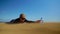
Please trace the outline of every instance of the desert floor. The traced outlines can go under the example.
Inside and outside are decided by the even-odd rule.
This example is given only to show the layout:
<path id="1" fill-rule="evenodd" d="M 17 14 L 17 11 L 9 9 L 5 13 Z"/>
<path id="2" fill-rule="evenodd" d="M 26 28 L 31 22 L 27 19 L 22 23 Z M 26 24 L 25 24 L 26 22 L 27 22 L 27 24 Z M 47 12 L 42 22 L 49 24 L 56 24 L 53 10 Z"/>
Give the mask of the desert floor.
<path id="1" fill-rule="evenodd" d="M 0 23 L 0 34 L 60 34 L 60 23 L 29 23 L 17 24 L 10 24 Z"/>

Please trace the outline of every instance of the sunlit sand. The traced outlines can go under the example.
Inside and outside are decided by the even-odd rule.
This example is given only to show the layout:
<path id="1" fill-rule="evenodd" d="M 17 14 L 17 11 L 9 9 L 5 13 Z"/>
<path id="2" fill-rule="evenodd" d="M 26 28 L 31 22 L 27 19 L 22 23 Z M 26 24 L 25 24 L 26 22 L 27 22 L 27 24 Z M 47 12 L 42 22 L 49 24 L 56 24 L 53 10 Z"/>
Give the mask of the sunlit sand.
<path id="1" fill-rule="evenodd" d="M 29 23 L 17 24 L 10 24 L 0 23 L 0 34 L 60 34 L 60 23 Z"/>

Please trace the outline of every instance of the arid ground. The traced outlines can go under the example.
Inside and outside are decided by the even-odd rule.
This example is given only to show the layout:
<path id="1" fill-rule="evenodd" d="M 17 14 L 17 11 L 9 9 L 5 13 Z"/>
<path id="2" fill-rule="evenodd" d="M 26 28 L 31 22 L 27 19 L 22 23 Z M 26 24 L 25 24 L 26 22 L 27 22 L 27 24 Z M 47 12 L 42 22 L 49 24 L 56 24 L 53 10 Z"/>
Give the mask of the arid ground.
<path id="1" fill-rule="evenodd" d="M 60 23 L 29 23 L 17 24 L 10 24 L 0 23 L 0 34 L 60 34 Z"/>

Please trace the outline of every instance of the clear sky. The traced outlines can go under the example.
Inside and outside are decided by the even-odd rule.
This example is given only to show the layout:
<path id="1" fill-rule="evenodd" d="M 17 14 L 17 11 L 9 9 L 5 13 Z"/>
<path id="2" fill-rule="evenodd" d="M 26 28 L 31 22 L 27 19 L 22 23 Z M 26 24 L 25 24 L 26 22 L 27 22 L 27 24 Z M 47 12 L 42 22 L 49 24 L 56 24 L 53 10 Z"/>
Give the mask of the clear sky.
<path id="1" fill-rule="evenodd" d="M 21 13 L 24 13 L 26 15 L 26 19 L 31 20 L 35 21 L 33 20 L 38 20 L 42 17 L 45 22 L 60 22 L 60 0 L 0 0 L 0 21 L 10 21 L 10 20 L 18 18 Z"/>

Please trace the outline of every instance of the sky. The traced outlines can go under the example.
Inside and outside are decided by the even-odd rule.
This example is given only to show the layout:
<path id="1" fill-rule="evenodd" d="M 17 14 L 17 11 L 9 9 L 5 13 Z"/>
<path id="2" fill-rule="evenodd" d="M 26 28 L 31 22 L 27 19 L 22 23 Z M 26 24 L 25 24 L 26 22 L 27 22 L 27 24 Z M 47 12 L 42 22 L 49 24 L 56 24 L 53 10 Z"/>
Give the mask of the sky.
<path id="1" fill-rule="evenodd" d="M 60 0 L 0 0 L 0 21 L 6 22 L 4 21 L 10 21 L 10 20 L 18 18 L 21 13 L 24 13 L 26 16 L 27 21 L 28 20 L 37 21 L 35 20 L 40 20 L 41 16 L 43 21 L 44 20 L 46 22 L 60 22 Z"/>

